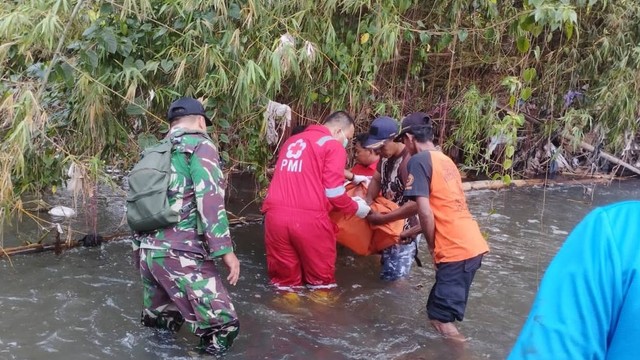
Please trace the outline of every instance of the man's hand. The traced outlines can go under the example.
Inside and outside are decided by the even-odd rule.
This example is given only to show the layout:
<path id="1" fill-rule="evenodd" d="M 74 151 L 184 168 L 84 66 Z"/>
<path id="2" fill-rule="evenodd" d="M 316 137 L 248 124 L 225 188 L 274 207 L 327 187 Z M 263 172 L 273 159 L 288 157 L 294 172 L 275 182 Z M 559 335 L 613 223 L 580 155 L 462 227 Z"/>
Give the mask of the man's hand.
<path id="1" fill-rule="evenodd" d="M 414 237 L 421 233 L 421 227 L 419 224 L 408 229 L 402 231 L 399 235 L 400 238 L 403 239 L 413 238 Z"/>
<path id="2" fill-rule="evenodd" d="M 371 210 L 369 205 L 367 204 L 365 200 L 360 197 L 356 196 L 351 198 L 353 199 L 351 200 L 355 201 L 358 207 L 355 215 L 363 219 L 369 214 Z"/>
<path id="3" fill-rule="evenodd" d="M 369 223 L 373 225 L 380 225 L 386 223 L 385 214 L 383 213 L 379 213 L 371 212 L 366 218 Z"/>
<path id="4" fill-rule="evenodd" d="M 362 175 L 358 175 L 354 174 L 352 179 L 351 182 L 355 185 L 361 184 L 362 183 L 366 186 L 368 187 L 371 180 L 371 177 L 369 177 Z"/>
<path id="5" fill-rule="evenodd" d="M 237 258 L 234 252 L 230 252 L 222 256 L 222 259 L 229 271 L 229 276 L 228 274 L 227 279 L 231 285 L 236 285 L 239 278 L 240 266 L 239 260 Z"/>
<path id="6" fill-rule="evenodd" d="M 399 244 L 405 245 L 411 243 L 414 239 L 414 237 L 408 234 L 406 230 L 399 234 Z"/>

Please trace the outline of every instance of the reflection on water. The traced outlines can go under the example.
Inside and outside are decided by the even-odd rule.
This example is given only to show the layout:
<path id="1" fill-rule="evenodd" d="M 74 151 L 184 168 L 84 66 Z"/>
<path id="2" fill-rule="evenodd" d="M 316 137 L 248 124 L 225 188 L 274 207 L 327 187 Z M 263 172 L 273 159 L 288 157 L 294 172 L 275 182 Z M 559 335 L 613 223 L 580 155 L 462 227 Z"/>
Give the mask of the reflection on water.
<path id="1" fill-rule="evenodd" d="M 492 251 L 485 259 L 473 285 L 465 321 L 458 327 L 470 340 L 465 344 L 445 342 L 428 326 L 424 307 L 434 274 L 430 265 L 414 269 L 408 279 L 394 283 L 378 281 L 379 261 L 376 257 L 357 257 L 342 248 L 339 254 L 337 276 L 340 287 L 327 302 L 312 299 L 306 291 L 293 298 L 282 298 L 268 287 L 261 225 L 251 225 L 232 231 L 243 271 L 238 285 L 231 290 L 241 322 L 241 333 L 226 359 L 504 359 L 515 339 L 533 298 L 540 278 L 550 259 L 573 226 L 594 206 L 621 200 L 640 198 L 637 181 L 596 188 L 594 199 L 584 197 L 582 187 L 477 192 L 469 194 L 469 206 L 488 236 Z M 0 359 L 183 359 L 200 358 L 191 352 L 197 341 L 185 329 L 177 336 L 144 328 L 139 324 L 141 289 L 138 274 L 130 264 L 130 252 L 127 242 L 115 242 L 93 249 L 75 249 L 56 256 L 51 253 L 13 257 L 12 262 L 0 261 L 0 315 Z M 121 220 L 122 203 L 106 200 L 102 205 L 101 230 L 110 232 Z M 235 199 L 234 210 L 238 211 L 250 203 L 251 191 L 241 190 L 246 198 Z M 22 235 L 38 231 L 25 226 L 19 229 Z M 5 245 L 10 246 L 12 228 L 5 233 Z M 426 249 L 422 249 L 423 261 L 427 255 Z"/>

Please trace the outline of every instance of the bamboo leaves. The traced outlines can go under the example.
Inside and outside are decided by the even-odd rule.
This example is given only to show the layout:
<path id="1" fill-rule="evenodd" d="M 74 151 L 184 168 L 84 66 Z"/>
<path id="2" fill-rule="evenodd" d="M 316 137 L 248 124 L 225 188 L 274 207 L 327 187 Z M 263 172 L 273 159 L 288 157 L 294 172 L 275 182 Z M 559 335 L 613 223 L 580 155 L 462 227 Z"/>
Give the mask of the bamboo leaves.
<path id="1" fill-rule="evenodd" d="M 482 94 L 477 87 L 471 86 L 464 94 L 461 100 L 453 107 L 452 112 L 453 117 L 458 121 L 449 140 L 445 145 L 445 149 L 451 149 L 460 146 L 465 155 L 465 164 L 468 168 L 472 168 L 480 172 L 487 172 L 489 168 L 489 164 L 485 155 L 483 157 L 483 149 L 490 136 L 490 131 L 498 120 L 495 111 L 495 101 L 492 96 L 486 94 Z"/>
<path id="2" fill-rule="evenodd" d="M 183 58 L 178 65 L 176 70 L 175 71 L 172 84 L 175 88 L 176 87 L 180 84 L 187 64 L 187 59 Z"/>
<path id="3" fill-rule="evenodd" d="M 533 14 L 535 22 L 541 25 L 548 25 L 552 32 L 558 30 L 564 23 L 577 24 L 577 14 L 574 7 L 568 3 L 556 2 L 552 2 L 548 0 L 532 0 L 528 2 L 534 7 Z"/>
<path id="4" fill-rule="evenodd" d="M 249 94 L 257 98 L 259 86 L 259 81 L 264 81 L 266 78 L 262 68 L 252 60 L 249 60 L 244 66 L 240 68 L 236 81 L 233 93 L 235 99 L 234 103 L 236 107 L 244 108 L 248 107 L 252 100 L 252 97 L 246 95 Z"/>
<path id="5" fill-rule="evenodd" d="M 468 166 L 483 170 L 500 165 L 500 174 L 507 176 L 517 165 L 518 147 L 506 126 L 521 127 L 520 112 L 527 107 L 548 109 L 554 118 L 567 123 L 566 130 L 577 135 L 600 124 L 606 130 L 610 146 L 621 149 L 625 131 L 636 130 L 639 97 L 640 35 L 640 4 L 630 2 L 527 0 L 524 4 L 489 0 L 398 1 L 224 0 L 181 1 L 137 0 L 86 2 L 73 22 L 68 21 L 77 0 L 6 1 L 0 8 L 0 97 L 11 106 L 1 106 L 3 147 L 12 151 L 12 157 L 48 166 L 63 166 L 54 161 L 47 165 L 37 159 L 44 151 L 87 155 L 80 162 L 97 157 L 113 163 L 134 161 L 138 150 L 132 140 L 138 132 L 153 133 L 167 128 L 163 119 L 167 104 L 178 96 L 189 95 L 209 99 L 210 110 L 226 121 L 219 139 L 226 141 L 224 156 L 237 162 L 265 165 L 274 154 L 261 140 L 259 115 L 270 98 L 290 105 L 302 118 L 315 119 L 330 107 L 341 107 L 359 115 L 361 128 L 370 117 L 384 113 L 400 117 L 410 111 L 426 110 L 447 98 L 453 124 L 444 131 L 452 136 L 446 146 L 461 150 Z M 40 70 L 53 61 L 52 54 L 62 26 L 72 25 L 53 75 L 35 104 L 22 95 L 41 86 Z M 499 136 L 507 136 L 503 154 L 508 160 L 493 163 L 484 156 L 487 143 L 504 140 Z M 559 100 L 568 90 L 586 86 L 585 101 L 565 108 Z M 27 132 L 45 150 L 30 155 L 14 153 L 24 150 L 20 143 Z M 34 183 L 52 183 L 29 166 L 22 166 L 19 175 Z M 497 98 L 508 102 L 510 115 L 494 112 Z M 592 121 L 574 115 L 563 117 L 576 107 Z M 26 109 L 44 110 L 23 125 L 29 114 Z M 9 181 L 0 171 L 0 181 Z M 42 140 L 45 134 L 55 141 Z"/>
<path id="6" fill-rule="evenodd" d="M 26 29 L 31 25 L 31 21 L 29 17 L 22 11 L 13 11 L 15 12 L 4 13 L 0 18 L 0 37 L 3 39 L 10 40 L 19 39 Z"/>

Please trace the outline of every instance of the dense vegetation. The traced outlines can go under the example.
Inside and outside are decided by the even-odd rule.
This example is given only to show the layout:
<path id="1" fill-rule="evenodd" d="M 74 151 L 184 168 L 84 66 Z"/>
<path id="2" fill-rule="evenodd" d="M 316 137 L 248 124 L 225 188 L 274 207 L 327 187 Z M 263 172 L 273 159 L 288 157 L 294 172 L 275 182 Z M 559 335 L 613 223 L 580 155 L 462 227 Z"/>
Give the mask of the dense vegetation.
<path id="1" fill-rule="evenodd" d="M 546 171 L 542 157 L 537 167 L 526 162 L 551 141 L 567 152 L 572 144 L 562 142 L 562 135 L 572 135 L 576 142 L 585 140 L 623 157 L 632 156 L 637 133 L 640 53 L 640 3 L 634 0 L 444 0 L 434 1 L 402 0 L 163 0 L 4 0 L 0 5 L 0 205 L 5 213 L 19 205 L 22 193 L 54 189 L 66 179 L 70 165 L 84 177 L 86 192 L 109 165 L 128 169 L 144 143 L 167 128 L 163 116 L 170 101 L 183 94 L 201 98 L 211 110 L 216 137 L 228 166 L 250 168 L 261 174 L 274 152 L 264 139 L 268 125 L 262 114 L 269 99 L 291 105 L 296 122 L 311 122 L 333 109 L 344 108 L 356 115 L 361 129 L 378 113 L 400 117 L 410 111 L 425 110 L 434 114 L 440 144 L 465 167 L 508 179 L 527 170 Z M 541 120 L 534 123 L 525 119 L 525 112 Z M 577 157 L 574 165 L 589 159 Z"/>

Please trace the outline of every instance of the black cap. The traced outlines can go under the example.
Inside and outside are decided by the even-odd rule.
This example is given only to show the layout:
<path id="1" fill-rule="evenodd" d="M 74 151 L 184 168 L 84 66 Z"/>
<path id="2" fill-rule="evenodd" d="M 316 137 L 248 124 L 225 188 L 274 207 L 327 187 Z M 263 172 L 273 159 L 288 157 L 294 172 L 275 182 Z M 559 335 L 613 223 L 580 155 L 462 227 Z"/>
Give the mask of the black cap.
<path id="1" fill-rule="evenodd" d="M 431 118 L 426 113 L 420 112 L 416 112 L 408 115 L 402 120 L 401 129 L 399 133 L 395 137 L 393 141 L 400 142 L 404 135 L 408 133 L 412 133 L 415 131 L 422 130 L 428 128 L 432 128 Z"/>
<path id="2" fill-rule="evenodd" d="M 189 115 L 200 115 L 204 117 L 207 126 L 211 126 L 212 124 L 211 120 L 207 116 L 204 109 L 203 105 L 197 100 L 193 98 L 188 97 L 184 97 L 174 101 L 170 106 L 167 114 L 167 118 L 170 122 L 177 118 Z"/>

